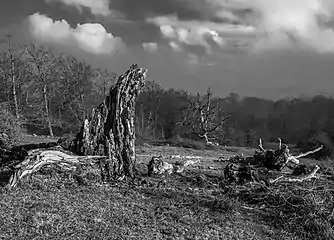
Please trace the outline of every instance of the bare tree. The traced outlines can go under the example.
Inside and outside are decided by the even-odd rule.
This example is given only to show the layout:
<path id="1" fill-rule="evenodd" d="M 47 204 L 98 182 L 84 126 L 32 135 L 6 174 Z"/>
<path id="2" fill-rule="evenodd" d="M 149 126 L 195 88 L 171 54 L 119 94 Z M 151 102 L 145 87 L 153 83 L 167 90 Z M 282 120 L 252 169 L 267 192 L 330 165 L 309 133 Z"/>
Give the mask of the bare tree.
<path id="1" fill-rule="evenodd" d="M 40 90 L 42 94 L 42 100 L 44 107 L 44 114 L 50 136 L 54 136 L 52 126 L 52 121 L 49 104 L 49 92 L 52 85 L 52 81 L 54 80 L 55 76 L 55 68 L 56 64 L 55 57 L 53 53 L 50 49 L 43 46 L 36 46 L 35 44 L 31 44 L 25 47 L 25 55 L 28 61 L 30 66 L 30 70 L 35 77 L 35 84 L 38 90 Z"/>
<path id="2" fill-rule="evenodd" d="M 114 73 L 110 72 L 107 70 L 96 69 L 94 70 L 94 74 L 93 83 L 94 89 L 98 97 L 99 102 L 103 101 L 103 100 L 109 93 L 109 91 L 112 85 L 115 84 L 116 79 L 117 75 Z"/>
<path id="3" fill-rule="evenodd" d="M 12 101 L 14 106 L 14 114 L 16 118 L 19 118 L 19 108 L 20 110 L 18 99 L 18 91 L 21 85 L 20 82 L 25 70 L 24 63 L 21 58 L 22 51 L 17 48 L 13 46 L 13 40 L 12 42 L 13 37 L 11 33 L 8 33 L 5 37 L 0 43 L 6 45 L 6 50 L 1 53 L 0 60 L 0 70 L 3 77 L 7 82 L 7 86 L 9 87 L 12 97 Z"/>
<path id="4" fill-rule="evenodd" d="M 81 123 L 86 118 L 87 106 L 86 102 L 86 98 L 90 93 L 93 87 L 92 79 L 95 74 L 94 69 L 83 60 L 79 60 L 74 57 L 70 56 L 62 56 L 57 59 L 57 64 L 56 68 L 59 76 L 58 85 L 56 89 L 61 100 L 60 107 L 64 109 L 64 108 L 68 108 L 77 121 Z"/>
<path id="5" fill-rule="evenodd" d="M 226 114 L 221 110 L 220 105 L 220 99 L 212 99 L 213 93 L 209 87 L 206 93 L 203 97 L 198 92 L 195 99 L 190 99 L 190 103 L 183 120 L 182 124 L 190 125 L 194 133 L 201 138 L 204 139 L 207 144 L 212 144 L 211 140 L 216 139 L 215 133 L 220 130 L 223 125 L 230 116 L 232 114 Z"/>
<path id="6" fill-rule="evenodd" d="M 161 99 L 163 92 L 162 88 L 154 81 L 148 81 L 142 91 L 138 101 L 137 115 L 138 117 L 136 123 L 136 129 L 139 134 L 147 138 L 149 137 L 158 138 L 163 138 L 164 133 L 161 125 L 159 113 L 160 107 Z"/>

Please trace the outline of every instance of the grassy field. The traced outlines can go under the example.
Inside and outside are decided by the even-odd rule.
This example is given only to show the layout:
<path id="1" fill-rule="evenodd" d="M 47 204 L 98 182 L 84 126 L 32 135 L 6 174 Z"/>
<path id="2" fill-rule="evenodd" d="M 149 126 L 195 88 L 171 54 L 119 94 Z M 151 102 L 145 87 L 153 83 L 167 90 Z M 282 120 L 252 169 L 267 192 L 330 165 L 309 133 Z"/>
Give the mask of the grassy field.
<path id="1" fill-rule="evenodd" d="M 331 231 L 331 225 L 324 229 L 318 227 L 313 229 L 314 234 L 300 232 L 301 227 L 289 228 L 285 228 L 283 224 L 278 224 L 277 214 L 259 205 L 252 205 L 228 191 L 229 187 L 221 175 L 226 164 L 215 161 L 219 157 L 223 158 L 238 154 L 251 155 L 255 150 L 244 148 L 218 148 L 214 150 L 196 150 L 177 147 L 155 146 L 137 147 L 138 163 L 138 168 L 142 174 L 147 171 L 146 165 L 152 155 L 161 155 L 166 156 L 167 161 L 173 162 L 177 160 L 171 155 L 185 155 L 202 157 L 200 164 L 193 165 L 183 173 L 174 175 L 170 177 L 148 177 L 140 183 L 121 183 L 112 185 L 99 183 L 97 173 L 92 171 L 85 182 L 79 182 L 52 174 L 36 174 L 28 179 L 24 179 L 17 188 L 9 192 L 0 187 L 0 239 L 181 239 L 213 239 L 317 239 L 333 239 L 328 235 L 320 234 L 320 231 Z M 24 143 L 42 141 L 37 137 L 29 136 Z M 310 164 L 315 164 L 310 160 L 305 160 Z M 300 222 L 301 226 L 307 223 Z M 43 140 L 48 141 L 48 137 Z"/>

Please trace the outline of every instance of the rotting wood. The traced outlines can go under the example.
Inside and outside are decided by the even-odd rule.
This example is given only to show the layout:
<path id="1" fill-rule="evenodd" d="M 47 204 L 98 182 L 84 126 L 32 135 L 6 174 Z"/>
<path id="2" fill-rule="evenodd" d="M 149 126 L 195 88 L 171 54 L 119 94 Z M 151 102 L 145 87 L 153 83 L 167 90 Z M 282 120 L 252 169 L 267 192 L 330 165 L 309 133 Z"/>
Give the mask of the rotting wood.
<path id="1" fill-rule="evenodd" d="M 199 159 L 195 160 L 188 160 L 180 162 L 178 162 L 174 164 L 169 163 L 163 160 L 163 156 L 161 155 L 159 156 L 154 156 L 150 161 L 147 166 L 148 168 L 148 176 L 155 174 L 160 175 L 165 174 L 169 175 L 173 173 L 180 173 L 184 171 L 187 166 L 195 164 L 200 162 L 200 160 Z"/>
<path id="2" fill-rule="evenodd" d="M 140 68 L 136 65 L 132 65 L 128 71 L 119 77 L 115 85 L 110 89 L 110 93 L 99 107 L 93 110 L 90 116 L 85 120 L 80 132 L 70 146 L 70 150 L 79 155 L 100 155 L 107 156 L 108 160 L 104 166 L 106 173 L 105 180 L 120 179 L 127 177 L 133 178 L 135 174 L 135 104 L 139 93 L 145 83 L 147 69 Z"/>
<path id="3" fill-rule="evenodd" d="M 259 151 L 256 151 L 254 156 L 249 158 L 233 157 L 229 159 L 231 163 L 225 167 L 224 172 L 225 178 L 235 182 L 242 182 L 242 180 L 258 182 L 260 178 L 269 184 L 279 182 L 302 182 L 315 177 L 315 173 L 320 169 L 318 165 L 312 171 L 305 165 L 299 165 L 299 158 L 315 153 L 323 148 L 322 146 L 306 153 L 302 153 L 296 156 L 292 155 L 289 150 L 288 145 L 282 143 L 281 139 L 278 138 L 279 141 L 277 150 L 265 149 L 262 144 L 262 139 L 259 139 L 259 146 L 258 144 Z M 271 170 L 277 170 L 276 174 L 287 166 L 295 170 L 290 176 L 282 175 L 273 180 L 270 180 L 270 172 L 276 172 Z M 299 175 L 303 175 L 306 177 L 299 177 Z M 261 175 L 260 171 L 261 168 Z"/>
<path id="4" fill-rule="evenodd" d="M 80 166 L 91 166 L 96 165 L 100 166 L 106 161 L 107 157 L 103 156 L 78 156 L 74 155 L 70 152 L 57 148 L 59 149 L 38 149 L 30 150 L 26 159 L 14 167 L 14 171 L 10 178 L 8 183 L 7 188 L 10 189 L 14 188 L 17 184 L 24 176 L 32 174 L 38 171 L 43 168 L 47 167 L 54 166 L 65 171 L 74 171 Z"/>
<path id="5" fill-rule="evenodd" d="M 300 154 L 296 156 L 293 156 L 290 152 L 288 145 L 282 143 L 281 139 L 279 137 L 278 149 L 276 150 L 269 149 L 269 150 L 264 149 L 263 145 L 262 144 L 262 140 L 260 137 L 258 147 L 260 151 L 257 151 L 254 156 L 254 158 L 258 160 L 260 162 L 262 161 L 263 163 L 268 169 L 281 170 L 290 163 L 296 165 L 300 164 L 298 159 L 309 155 L 319 151 L 323 148 L 323 146 L 308 152 Z"/>

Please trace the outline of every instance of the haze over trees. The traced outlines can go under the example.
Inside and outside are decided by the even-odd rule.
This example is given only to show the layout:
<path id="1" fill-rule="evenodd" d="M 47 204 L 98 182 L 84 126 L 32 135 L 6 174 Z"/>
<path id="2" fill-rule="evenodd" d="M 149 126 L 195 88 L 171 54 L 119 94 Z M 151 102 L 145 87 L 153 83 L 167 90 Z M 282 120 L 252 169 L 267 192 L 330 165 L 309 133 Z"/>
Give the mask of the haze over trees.
<path id="1" fill-rule="evenodd" d="M 282 138 L 283 142 L 297 145 L 301 148 L 308 149 L 324 143 L 325 148 L 319 156 L 329 156 L 333 153 L 334 127 L 334 99 L 322 96 L 318 96 L 308 99 L 285 99 L 276 101 L 254 97 L 241 97 L 236 93 L 232 93 L 227 96 L 219 96 L 211 92 L 195 94 L 189 93 L 185 90 L 171 89 L 163 89 L 156 81 L 149 81 L 140 94 L 136 106 L 136 132 L 138 142 L 151 142 L 177 138 L 201 141 L 205 139 L 224 145 L 246 146 L 255 147 L 260 136 L 264 142 L 276 141 L 277 137 Z M 101 102 L 109 92 L 109 88 L 115 81 L 117 75 L 104 69 L 94 68 L 84 61 L 71 56 L 57 54 L 51 49 L 41 45 L 31 44 L 23 46 L 15 46 L 12 35 L 5 35 L 2 42 L 4 50 L 0 55 L 0 102 L 2 110 L 8 110 L 16 119 L 22 123 L 29 133 L 60 136 L 65 134 L 76 133 L 89 112 Z M 212 109 L 201 114 L 200 109 L 208 109 L 209 104 Z"/>

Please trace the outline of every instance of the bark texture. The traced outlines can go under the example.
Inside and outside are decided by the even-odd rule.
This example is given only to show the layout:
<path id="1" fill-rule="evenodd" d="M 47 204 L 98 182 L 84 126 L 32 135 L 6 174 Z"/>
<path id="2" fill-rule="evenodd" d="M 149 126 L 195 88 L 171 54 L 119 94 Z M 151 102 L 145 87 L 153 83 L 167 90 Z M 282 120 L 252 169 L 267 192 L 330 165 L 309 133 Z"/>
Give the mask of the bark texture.
<path id="1" fill-rule="evenodd" d="M 72 153 L 61 149 L 33 149 L 35 150 L 30 150 L 27 157 L 25 157 L 24 161 L 19 164 L 15 166 L 14 171 L 10 178 L 8 183 L 7 188 L 10 189 L 14 188 L 17 184 L 24 176 L 29 175 L 40 170 L 40 169 L 50 167 L 56 167 L 64 171 L 75 171 L 78 167 L 83 166 L 101 165 L 107 158 L 104 156 L 76 156 Z"/>
<path id="2" fill-rule="evenodd" d="M 93 109 L 91 115 L 85 120 L 80 132 L 77 134 L 76 138 L 71 145 L 70 150 L 79 155 L 98 155 L 107 156 L 109 161 L 105 162 L 103 180 L 117 179 L 127 177 L 133 178 L 135 169 L 135 104 L 140 91 L 145 83 L 147 69 L 140 68 L 136 65 L 132 65 L 129 70 L 119 77 L 115 85 L 111 87 L 109 95 L 106 98 L 96 109 Z"/>

